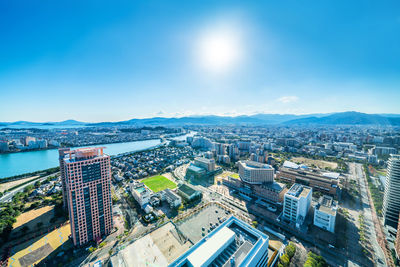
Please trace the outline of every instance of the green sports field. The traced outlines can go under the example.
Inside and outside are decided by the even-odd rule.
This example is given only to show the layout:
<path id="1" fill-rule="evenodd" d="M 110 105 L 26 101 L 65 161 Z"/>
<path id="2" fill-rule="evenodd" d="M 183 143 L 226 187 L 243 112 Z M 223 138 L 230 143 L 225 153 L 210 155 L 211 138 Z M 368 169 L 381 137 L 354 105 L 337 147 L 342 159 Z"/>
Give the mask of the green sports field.
<path id="1" fill-rule="evenodd" d="M 163 190 L 167 188 L 173 189 L 177 187 L 177 185 L 173 182 L 167 178 L 163 176 L 159 175 L 155 176 L 153 176 L 142 180 L 143 183 L 155 193 Z"/>

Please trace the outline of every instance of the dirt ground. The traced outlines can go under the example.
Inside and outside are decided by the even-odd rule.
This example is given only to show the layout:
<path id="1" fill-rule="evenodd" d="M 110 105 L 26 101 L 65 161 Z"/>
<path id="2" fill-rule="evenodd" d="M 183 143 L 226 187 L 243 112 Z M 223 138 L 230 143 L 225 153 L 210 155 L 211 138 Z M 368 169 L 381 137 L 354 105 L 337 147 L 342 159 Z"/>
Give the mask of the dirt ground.
<path id="1" fill-rule="evenodd" d="M 311 167 L 311 165 L 314 165 L 320 169 L 324 169 L 327 167 L 334 169 L 335 169 L 339 166 L 338 165 L 336 162 L 332 162 L 321 160 L 315 160 L 302 157 L 295 157 L 290 160 L 298 164 L 304 164 L 308 166 L 309 167 Z"/>
<path id="2" fill-rule="evenodd" d="M 67 224 L 50 232 L 37 238 L 18 245 L 12 248 L 11 255 L 8 266 L 18 267 L 21 266 L 29 266 L 33 264 L 37 264 L 41 260 L 68 240 L 68 237 L 71 233 L 69 224 Z"/>
<path id="3" fill-rule="evenodd" d="M 33 176 L 31 177 L 30 177 L 18 180 L 5 183 L 1 183 L 0 186 L 0 192 L 3 192 L 8 189 L 21 184 L 36 178 L 40 176 Z"/>
<path id="4" fill-rule="evenodd" d="M 33 228 L 31 227 L 36 227 L 36 225 L 29 225 L 29 221 L 30 222 L 44 214 L 50 211 L 53 212 L 54 206 L 46 206 L 38 209 L 34 209 L 27 212 L 22 213 L 21 215 L 17 217 L 16 223 L 13 225 L 13 229 L 15 229 L 22 225 L 26 224 L 27 222 L 27 226 L 31 229 Z M 44 223 L 42 224 L 48 223 L 48 221 L 54 216 L 50 215 L 52 216 L 45 216 L 41 218 L 40 217 L 40 222 Z M 39 220 L 35 220 L 35 224 L 39 222 Z"/>

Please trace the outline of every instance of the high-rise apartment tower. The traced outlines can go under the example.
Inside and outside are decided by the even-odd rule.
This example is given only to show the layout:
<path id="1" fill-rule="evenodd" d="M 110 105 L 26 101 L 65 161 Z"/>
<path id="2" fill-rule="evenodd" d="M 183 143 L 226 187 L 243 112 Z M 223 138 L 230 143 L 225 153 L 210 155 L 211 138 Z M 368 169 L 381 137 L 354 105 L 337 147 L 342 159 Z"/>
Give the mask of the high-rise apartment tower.
<path id="1" fill-rule="evenodd" d="M 74 245 L 80 246 L 92 240 L 97 241 L 111 232 L 112 228 L 112 211 L 111 188 L 111 178 L 110 157 L 103 153 L 103 147 L 97 147 L 95 148 L 82 148 L 74 150 L 65 150 L 60 153 L 60 168 L 64 180 L 63 185 L 63 191 L 66 196 L 66 200 L 68 207 L 72 236 Z"/>
<path id="2" fill-rule="evenodd" d="M 385 184 L 384 198 L 383 203 L 383 216 L 385 225 L 389 225 L 397 229 L 399 219 L 400 207 L 400 155 L 394 155 L 392 154 L 388 162 L 387 173 Z"/>

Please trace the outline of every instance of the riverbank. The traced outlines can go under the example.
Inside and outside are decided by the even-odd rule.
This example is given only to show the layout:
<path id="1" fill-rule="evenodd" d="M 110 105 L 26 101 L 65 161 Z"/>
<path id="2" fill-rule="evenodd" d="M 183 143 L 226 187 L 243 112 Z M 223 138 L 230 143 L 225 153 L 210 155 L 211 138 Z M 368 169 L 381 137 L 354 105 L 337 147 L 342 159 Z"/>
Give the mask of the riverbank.
<path id="1" fill-rule="evenodd" d="M 39 173 L 44 172 L 59 165 L 58 157 L 59 157 L 57 149 L 47 149 L 49 150 L 31 151 L 24 153 L 0 154 L 0 183 L 29 177 L 27 175 L 39 175 Z M 97 146 L 102 146 L 106 147 L 105 153 L 112 156 L 127 154 L 154 148 L 166 143 L 167 141 L 159 139 L 151 139 L 149 140 L 144 140 L 131 142 L 102 144 L 97 144 Z M 183 138 L 192 134 L 192 132 L 183 135 L 172 137 L 172 139 L 179 138 Z M 70 149 L 81 148 L 79 147 L 74 147 Z"/>
<path id="2" fill-rule="evenodd" d="M 64 144 L 58 147 L 52 146 L 46 147 L 48 148 L 43 148 L 27 149 L 15 151 L 4 151 L 0 152 L 0 155 L 6 154 L 10 154 L 28 152 L 43 151 L 55 149 L 64 148 L 70 148 L 74 147 L 74 148 L 91 146 L 95 146 L 113 144 L 124 143 L 133 142 L 137 142 L 151 140 L 157 140 L 153 138 L 145 138 L 143 139 L 134 140 L 128 141 L 118 141 L 105 144 L 103 143 L 92 143 L 84 144 L 79 146 L 75 146 L 71 144 Z"/>

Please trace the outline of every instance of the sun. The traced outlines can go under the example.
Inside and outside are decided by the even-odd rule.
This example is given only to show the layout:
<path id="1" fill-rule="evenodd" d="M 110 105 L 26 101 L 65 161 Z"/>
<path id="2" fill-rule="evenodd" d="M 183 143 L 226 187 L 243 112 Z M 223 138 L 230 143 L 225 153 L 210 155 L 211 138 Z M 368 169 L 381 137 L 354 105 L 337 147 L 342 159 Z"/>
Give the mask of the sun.
<path id="1" fill-rule="evenodd" d="M 204 70 L 208 72 L 219 74 L 225 73 L 237 67 L 241 60 L 243 55 L 242 50 L 243 52 L 240 35 L 236 30 L 225 27 L 212 29 L 203 32 L 197 40 L 195 50 L 197 61 L 200 67 Z"/>

